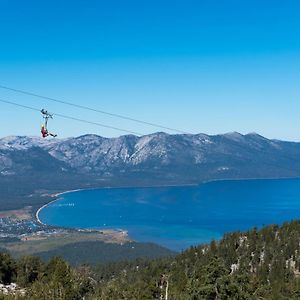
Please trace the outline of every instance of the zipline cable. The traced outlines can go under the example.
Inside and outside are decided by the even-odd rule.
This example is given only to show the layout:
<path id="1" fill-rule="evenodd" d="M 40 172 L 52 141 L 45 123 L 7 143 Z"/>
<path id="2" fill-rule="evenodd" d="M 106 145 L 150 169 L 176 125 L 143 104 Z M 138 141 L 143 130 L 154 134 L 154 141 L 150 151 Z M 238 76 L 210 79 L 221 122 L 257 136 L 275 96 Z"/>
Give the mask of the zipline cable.
<path id="1" fill-rule="evenodd" d="M 70 102 L 57 99 L 45 96 L 30 92 L 18 89 L 12 88 L 6 86 L 0 85 L 0 88 L 19 93 L 39 98 L 51 101 L 58 103 L 67 105 L 72 106 L 78 108 L 87 110 L 103 114 L 113 117 L 119 118 L 146 125 L 171 131 L 183 134 L 188 134 L 190 133 L 181 130 L 169 127 L 164 126 L 159 124 L 148 122 L 118 114 L 112 113 L 97 109 L 82 105 L 76 104 Z"/>
<path id="2" fill-rule="evenodd" d="M 54 116 L 57 116 L 63 118 L 80 122 L 94 125 L 106 128 L 124 132 L 136 135 L 142 135 L 144 134 L 140 133 L 134 131 L 123 129 L 116 127 L 96 122 L 86 120 L 70 116 L 62 114 L 57 113 L 53 113 Z M 0 99 L 0 102 L 16 106 L 27 109 L 35 111 L 41 112 L 41 110 L 30 106 L 20 104 L 10 101 L 4 99 Z"/>

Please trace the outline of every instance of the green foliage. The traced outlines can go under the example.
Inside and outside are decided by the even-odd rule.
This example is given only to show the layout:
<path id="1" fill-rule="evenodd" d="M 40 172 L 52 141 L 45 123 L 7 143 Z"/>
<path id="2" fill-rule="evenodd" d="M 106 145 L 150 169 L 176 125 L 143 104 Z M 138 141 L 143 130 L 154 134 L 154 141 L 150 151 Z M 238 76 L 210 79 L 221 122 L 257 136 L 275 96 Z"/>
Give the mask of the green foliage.
<path id="1" fill-rule="evenodd" d="M 45 265 L 39 279 L 34 282 L 28 290 L 27 295 L 28 299 L 38 300 L 39 299 L 52 299 L 63 300 L 72 299 L 74 300 L 79 299 L 93 291 L 93 287 L 89 280 L 88 273 L 84 273 L 78 271 L 76 272 L 70 268 L 70 266 L 62 259 L 58 257 L 54 257 L 47 265 Z M 82 276 L 83 273 L 85 276 Z"/>
<path id="2" fill-rule="evenodd" d="M 128 260 L 134 260 L 141 257 L 145 258 L 146 257 L 150 259 L 175 255 L 176 253 L 168 249 L 152 243 L 143 243 L 129 242 L 122 244 L 107 243 L 100 241 L 86 241 L 84 242 L 79 242 L 67 244 L 45 252 L 35 253 L 35 255 L 40 257 L 45 260 L 49 260 L 54 256 L 62 257 L 72 265 L 75 266 L 85 263 L 93 265 L 104 263 Z"/>
<path id="3" fill-rule="evenodd" d="M 166 294 L 173 300 L 224 299 L 240 300 L 273 299 L 300 299 L 300 222 L 293 222 L 279 226 L 268 226 L 259 231 L 255 229 L 245 233 L 238 232 L 225 235 L 221 241 L 197 247 L 193 247 L 176 256 L 152 260 L 146 260 L 126 261 L 101 265 L 92 269 L 87 266 L 72 268 L 61 258 L 57 257 L 52 258 L 48 263 L 43 263 L 39 259 L 31 257 L 24 257 L 15 262 L 8 254 L 0 254 L 0 275 L 1 281 L 7 283 L 15 279 L 20 286 L 26 287 L 28 293 L 21 299 L 61 299 L 65 300 L 88 299 L 101 299 L 105 300 L 126 299 L 134 300 L 165 299 Z M 5 299 L 14 299 L 7 297 L 1 296 Z"/>
<path id="4" fill-rule="evenodd" d="M 14 278 L 16 274 L 16 268 L 14 260 L 11 257 L 8 253 L 0 253 L 0 283 L 8 284 L 11 283 Z"/>
<path id="5" fill-rule="evenodd" d="M 17 283 L 21 286 L 26 287 L 28 286 L 38 279 L 39 275 L 42 271 L 42 263 L 40 259 L 36 257 L 27 256 L 23 256 L 17 263 L 18 276 L 17 277 Z"/>

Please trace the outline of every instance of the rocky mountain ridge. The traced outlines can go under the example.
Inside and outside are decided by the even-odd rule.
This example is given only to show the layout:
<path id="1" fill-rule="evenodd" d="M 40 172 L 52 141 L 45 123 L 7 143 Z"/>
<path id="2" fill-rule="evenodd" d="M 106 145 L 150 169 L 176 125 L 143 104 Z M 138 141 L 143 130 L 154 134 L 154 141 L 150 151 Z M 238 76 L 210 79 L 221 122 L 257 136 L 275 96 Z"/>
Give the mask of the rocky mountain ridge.
<path id="1" fill-rule="evenodd" d="M 300 178 L 300 143 L 270 140 L 257 134 L 242 135 L 238 133 L 232 133 L 212 136 L 203 134 L 189 135 L 171 135 L 164 133 L 156 133 L 140 137 L 132 135 L 122 136 L 118 138 L 106 138 L 95 135 L 86 135 L 78 137 L 65 139 L 42 139 L 35 137 L 8 137 L 0 139 L 0 208 L 5 209 L 15 209 L 33 205 L 38 207 L 51 199 L 50 195 L 63 191 L 81 188 L 114 187 L 127 186 L 144 186 L 198 184 L 205 181 L 223 179 L 268 178 Z"/>
<path id="2" fill-rule="evenodd" d="M 243 135 L 236 132 L 212 136 L 203 134 L 189 135 L 171 135 L 164 133 L 157 133 L 140 137 L 132 135 L 127 135 L 116 138 L 106 138 L 95 135 L 88 135 L 60 140 L 56 139 L 45 140 L 35 137 L 8 137 L 0 139 L 0 173 L 7 176 L 30 170 L 34 172 L 54 167 L 66 172 L 87 173 L 107 177 L 126 173 L 157 174 L 179 179 L 185 177 L 202 180 L 223 178 L 254 177 L 295 177 L 300 176 L 300 143 L 275 140 L 270 140 L 254 133 Z"/>

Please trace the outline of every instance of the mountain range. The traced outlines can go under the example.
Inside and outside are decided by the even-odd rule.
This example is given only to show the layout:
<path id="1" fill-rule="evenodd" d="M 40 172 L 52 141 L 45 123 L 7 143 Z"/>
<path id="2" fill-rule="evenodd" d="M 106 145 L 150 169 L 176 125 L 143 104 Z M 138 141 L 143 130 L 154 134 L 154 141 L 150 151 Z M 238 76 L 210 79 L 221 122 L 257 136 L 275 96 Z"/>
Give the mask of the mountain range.
<path id="1" fill-rule="evenodd" d="M 258 134 L 254 133 L 243 135 L 236 132 L 218 135 L 197 134 L 193 135 L 185 134 L 172 135 L 160 132 L 139 137 L 132 135 L 127 135 L 116 138 L 106 138 L 95 135 L 86 135 L 73 138 L 61 139 L 42 139 L 37 137 L 11 136 L 0 139 L 0 192 L 13 192 L 24 195 L 33 190 L 63 190 L 67 188 L 106 186 L 128 186 L 151 185 L 184 184 L 194 184 L 209 180 L 226 179 L 300 177 L 300 143 L 268 139 Z"/>
<path id="2" fill-rule="evenodd" d="M 95 135 L 86 135 L 74 138 L 62 139 L 51 139 L 47 140 L 34 137 L 8 137 L 0 139 L 0 176 L 9 176 L 49 172 L 61 172 L 93 175 L 104 179 L 135 174 L 141 174 L 159 177 L 166 180 L 185 181 L 189 180 L 199 182 L 205 180 L 225 178 L 237 178 L 296 177 L 300 175 L 300 143 L 275 140 L 270 140 L 254 133 L 244 135 L 237 133 L 230 133 L 212 136 L 203 134 L 191 135 L 171 135 L 164 133 L 157 133 L 140 137 L 129 135 L 113 138 L 106 138 Z"/>

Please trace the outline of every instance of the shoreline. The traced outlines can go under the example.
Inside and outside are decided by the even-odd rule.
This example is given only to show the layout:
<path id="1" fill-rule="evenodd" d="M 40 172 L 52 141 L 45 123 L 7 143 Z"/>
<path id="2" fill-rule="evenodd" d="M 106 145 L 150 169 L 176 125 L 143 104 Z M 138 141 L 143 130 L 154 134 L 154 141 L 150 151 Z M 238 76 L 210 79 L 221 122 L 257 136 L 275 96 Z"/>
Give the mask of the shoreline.
<path id="1" fill-rule="evenodd" d="M 235 178 L 221 179 L 217 179 L 207 180 L 200 183 L 198 185 L 205 184 L 213 182 L 226 181 L 256 181 L 254 180 L 261 181 L 278 180 L 300 180 L 300 177 L 283 177 L 277 178 L 279 177 L 261 178 L 254 177 L 252 178 Z"/>
<path id="2" fill-rule="evenodd" d="M 49 205 L 60 200 L 59 196 L 70 193 L 84 190 L 86 189 L 75 189 L 73 190 L 68 190 L 66 191 L 53 194 L 50 194 L 50 197 L 55 198 L 57 198 L 45 204 L 38 209 L 35 214 L 35 218 L 39 224 L 48 226 L 52 226 L 44 223 L 40 220 L 39 215 L 40 211 Z"/>
<path id="3" fill-rule="evenodd" d="M 40 213 L 42 209 L 55 202 L 60 200 L 59 196 L 70 193 L 82 191 L 86 190 L 107 189 L 113 189 L 146 188 L 153 188 L 176 187 L 186 187 L 199 186 L 205 184 L 216 182 L 227 181 L 243 181 L 266 180 L 299 180 L 300 178 L 296 177 L 285 177 L 279 178 L 275 177 L 273 178 L 238 178 L 218 179 L 214 179 L 203 181 L 198 183 L 182 184 L 172 184 L 160 185 L 138 186 L 112 187 L 109 186 L 103 187 L 85 188 L 69 190 L 53 194 L 50 194 L 50 197 L 55 198 L 57 198 L 45 204 L 38 209 L 35 214 L 35 218 L 39 224 L 48 226 L 52 226 L 42 222 L 39 217 L 39 213 Z"/>
<path id="4" fill-rule="evenodd" d="M 39 213 L 40 213 L 42 209 L 55 202 L 60 200 L 59 196 L 64 195 L 70 193 L 88 190 L 105 189 L 112 189 L 139 188 L 150 188 L 169 187 L 176 187 L 193 186 L 197 186 L 201 184 L 202 183 L 193 183 L 195 184 L 169 185 L 145 186 L 133 187 L 135 186 L 115 187 L 111 187 L 109 186 L 103 187 L 85 188 L 70 190 L 65 191 L 52 194 L 48 195 L 52 198 L 57 198 L 49 202 L 40 207 L 35 213 L 35 218 L 38 223 L 42 225 L 51 226 L 42 222 L 39 217 Z"/>

